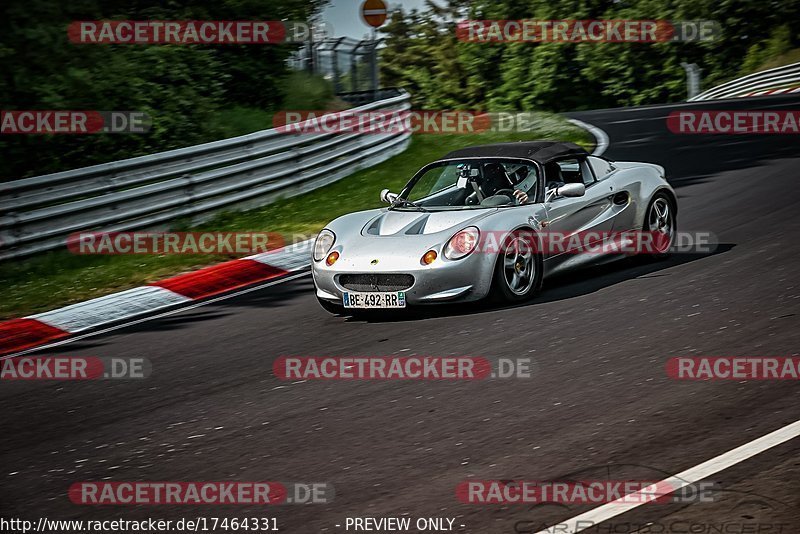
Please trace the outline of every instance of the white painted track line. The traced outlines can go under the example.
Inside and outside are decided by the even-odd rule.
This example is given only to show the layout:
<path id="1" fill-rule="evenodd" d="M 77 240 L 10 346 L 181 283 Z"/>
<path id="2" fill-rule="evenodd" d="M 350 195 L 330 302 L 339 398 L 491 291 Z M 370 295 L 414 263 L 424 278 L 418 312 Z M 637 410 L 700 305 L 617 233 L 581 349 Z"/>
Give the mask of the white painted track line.
<path id="1" fill-rule="evenodd" d="M 541 531 L 535 534 L 574 534 L 645 504 L 647 495 L 653 495 L 658 491 L 660 495 L 667 493 L 666 488 L 670 493 L 706 478 L 778 445 L 800 436 L 800 420 L 684 471 L 622 498 L 608 503 Z"/>

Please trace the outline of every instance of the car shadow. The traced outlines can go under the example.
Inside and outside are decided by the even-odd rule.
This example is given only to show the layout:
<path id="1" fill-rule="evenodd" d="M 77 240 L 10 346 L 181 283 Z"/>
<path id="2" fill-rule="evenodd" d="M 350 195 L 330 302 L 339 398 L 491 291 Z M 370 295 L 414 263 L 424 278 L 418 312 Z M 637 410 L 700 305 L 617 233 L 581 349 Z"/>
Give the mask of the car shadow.
<path id="1" fill-rule="evenodd" d="M 537 305 L 586 295 L 627 280 L 670 275 L 664 271 L 673 267 L 724 253 L 733 248 L 734 244 L 719 244 L 713 252 L 703 253 L 676 253 L 661 261 L 645 257 L 628 258 L 600 266 L 582 268 L 549 278 L 545 283 L 543 291 L 535 298 L 520 304 L 495 304 L 486 300 L 474 303 L 441 304 L 388 312 L 372 311 L 351 315 L 337 315 L 346 322 L 387 323 L 426 320 L 438 318 L 478 314 Z M 313 292 L 313 283 L 310 276 L 304 276 L 289 284 L 277 284 L 268 291 L 253 291 L 191 310 L 176 307 L 175 313 L 138 322 L 124 326 L 124 334 L 140 332 L 177 331 L 187 328 L 193 324 L 227 316 L 236 313 L 235 307 L 248 307 L 276 309 L 287 306 L 289 302 Z M 102 338 L 89 338 L 71 343 L 71 350 L 87 350 L 107 343 L 108 337 Z M 125 324 L 128 320 L 103 325 L 103 329 Z M 323 310 L 318 309 L 322 317 L 329 314 Z"/>
<path id="2" fill-rule="evenodd" d="M 528 307 L 583 296 L 628 280 L 670 276 L 666 271 L 671 268 L 725 253 L 734 248 L 736 244 L 720 243 L 713 252 L 699 253 L 675 253 L 662 260 L 658 260 L 648 257 L 631 257 L 599 266 L 582 268 L 548 278 L 541 293 L 531 300 L 517 304 L 494 304 L 487 300 L 473 303 L 444 304 L 421 308 L 411 308 L 398 313 L 396 309 L 391 313 L 376 311 L 345 317 L 347 322 L 402 322 L 454 316 L 471 315 L 509 309 Z"/>

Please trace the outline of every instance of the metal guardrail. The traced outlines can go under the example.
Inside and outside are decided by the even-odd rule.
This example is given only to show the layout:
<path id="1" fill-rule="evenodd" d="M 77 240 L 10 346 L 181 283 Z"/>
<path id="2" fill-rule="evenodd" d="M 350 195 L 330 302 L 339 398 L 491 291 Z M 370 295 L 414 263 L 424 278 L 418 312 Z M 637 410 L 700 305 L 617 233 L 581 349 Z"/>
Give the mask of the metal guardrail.
<path id="1" fill-rule="evenodd" d="M 0 183 L 0 261 L 66 246 L 67 236 L 75 232 L 108 232 L 163 227 L 178 218 L 188 218 L 193 224 L 207 220 L 220 210 L 239 210 L 255 208 L 329 184 L 399 153 L 407 147 L 410 135 L 406 132 L 373 134 L 345 134 L 339 133 L 289 134 L 270 129 L 234 138 L 63 172 Z M 391 95 L 382 90 L 383 99 L 338 113 L 347 114 L 356 111 L 410 109 L 410 94 L 396 88 Z"/>
<path id="2" fill-rule="evenodd" d="M 362 105 L 371 102 L 388 98 L 396 94 L 398 89 L 391 88 L 387 89 L 385 88 L 374 91 L 370 90 L 353 92 L 339 92 L 336 96 L 348 103 L 354 105 Z"/>
<path id="3" fill-rule="evenodd" d="M 688 101 L 700 101 L 751 96 L 762 91 L 772 94 L 780 92 L 791 92 L 800 87 L 800 62 L 763 71 L 736 79 L 703 92 Z"/>

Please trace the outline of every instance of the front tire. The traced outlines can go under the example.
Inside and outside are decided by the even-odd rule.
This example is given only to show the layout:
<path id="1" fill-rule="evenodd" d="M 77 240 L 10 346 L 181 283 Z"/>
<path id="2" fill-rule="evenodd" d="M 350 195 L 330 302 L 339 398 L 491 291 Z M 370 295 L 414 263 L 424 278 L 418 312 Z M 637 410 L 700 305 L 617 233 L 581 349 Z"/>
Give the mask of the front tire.
<path id="1" fill-rule="evenodd" d="M 492 301 L 506 303 L 516 303 L 525 301 L 533 297 L 541 290 L 543 274 L 543 259 L 538 250 L 535 234 L 530 231 L 521 231 L 517 230 L 505 238 L 495 265 L 490 296 Z"/>
<path id="2" fill-rule="evenodd" d="M 651 201 L 645 213 L 645 217 L 643 228 L 644 232 L 652 232 L 653 236 L 653 245 L 651 250 L 647 251 L 649 256 L 655 259 L 662 259 L 668 257 L 670 253 L 670 249 L 674 241 L 677 230 L 676 210 L 672 201 L 665 193 L 658 193 Z"/>

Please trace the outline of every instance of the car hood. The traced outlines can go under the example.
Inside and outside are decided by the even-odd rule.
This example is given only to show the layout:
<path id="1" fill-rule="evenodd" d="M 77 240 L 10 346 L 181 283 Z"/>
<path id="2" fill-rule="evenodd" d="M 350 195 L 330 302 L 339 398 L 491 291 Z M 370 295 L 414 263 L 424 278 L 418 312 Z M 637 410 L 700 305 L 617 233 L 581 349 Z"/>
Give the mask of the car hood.
<path id="1" fill-rule="evenodd" d="M 430 212 L 391 210 L 383 210 L 375 214 L 369 219 L 361 230 L 361 234 L 365 236 L 391 236 L 396 237 L 412 235 L 427 235 L 447 231 L 456 232 L 470 223 L 476 222 L 497 211 L 497 209 L 458 210 Z"/>

